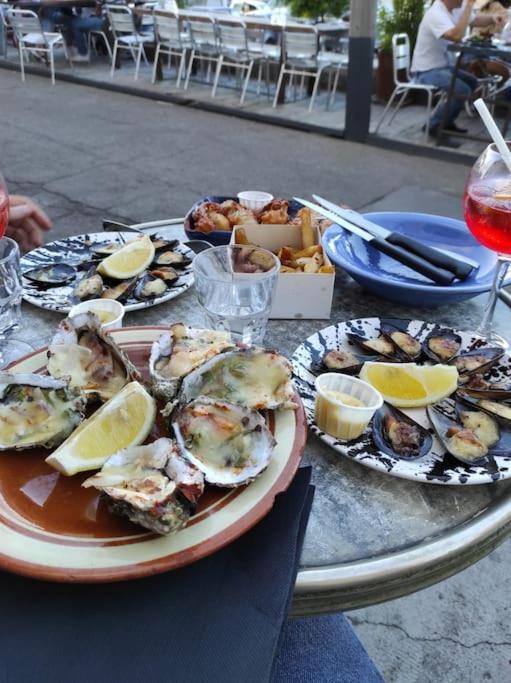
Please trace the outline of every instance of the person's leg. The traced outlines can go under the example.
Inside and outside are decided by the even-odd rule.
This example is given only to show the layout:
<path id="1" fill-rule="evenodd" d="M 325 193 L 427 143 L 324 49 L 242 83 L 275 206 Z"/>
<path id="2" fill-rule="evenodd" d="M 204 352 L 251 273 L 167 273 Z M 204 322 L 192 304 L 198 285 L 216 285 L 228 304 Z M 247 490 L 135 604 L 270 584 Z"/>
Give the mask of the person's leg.
<path id="1" fill-rule="evenodd" d="M 448 125 L 452 124 L 460 112 L 465 99 L 470 96 L 472 89 L 465 81 L 460 78 L 456 78 L 453 95 L 449 104 L 449 108 L 446 123 Z M 452 75 L 452 71 L 447 68 L 443 69 L 434 69 L 417 75 L 416 82 L 427 85 L 432 85 L 447 92 L 450 86 Z M 446 104 L 437 108 L 430 121 L 430 129 L 433 134 L 438 127 L 443 119 Z M 466 75 L 473 78 L 469 73 Z"/>
<path id="2" fill-rule="evenodd" d="M 284 626 L 280 650 L 275 660 L 272 676 L 272 683 L 383 683 L 383 679 L 359 640 L 349 622 L 342 614 L 288 620 Z"/>
<path id="3" fill-rule="evenodd" d="M 78 53 L 81 55 L 86 55 L 88 50 L 88 33 L 92 30 L 100 30 L 103 22 L 102 17 L 88 16 L 90 17 L 80 16 L 74 16 L 71 26 L 74 44 L 76 45 Z"/>

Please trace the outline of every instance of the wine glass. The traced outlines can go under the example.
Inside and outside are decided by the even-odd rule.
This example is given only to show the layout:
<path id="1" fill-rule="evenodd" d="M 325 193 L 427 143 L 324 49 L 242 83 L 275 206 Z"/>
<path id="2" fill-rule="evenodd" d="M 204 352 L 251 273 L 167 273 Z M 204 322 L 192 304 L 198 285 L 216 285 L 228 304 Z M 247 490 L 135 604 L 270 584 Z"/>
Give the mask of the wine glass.
<path id="1" fill-rule="evenodd" d="M 484 246 L 497 253 L 497 262 L 491 292 L 480 324 L 476 332 L 490 344 L 507 348 L 509 343 L 493 331 L 493 318 L 499 292 L 505 278 L 511 258 L 511 174 L 502 157 L 494 144 L 490 144 L 479 157 L 472 168 L 465 187 L 464 202 L 464 214 L 466 222 L 472 234 Z M 511 148 L 511 143 L 505 143 Z"/>
<path id="2" fill-rule="evenodd" d="M 20 270 L 20 255 L 19 248 L 16 242 L 10 238 L 4 236 L 8 225 L 9 213 L 9 205 L 7 189 L 3 178 L 0 173 L 0 369 L 18 358 L 34 350 L 32 346 L 19 340 L 7 340 L 6 336 L 13 330 L 18 328 L 21 317 L 21 300 L 22 290 Z"/>

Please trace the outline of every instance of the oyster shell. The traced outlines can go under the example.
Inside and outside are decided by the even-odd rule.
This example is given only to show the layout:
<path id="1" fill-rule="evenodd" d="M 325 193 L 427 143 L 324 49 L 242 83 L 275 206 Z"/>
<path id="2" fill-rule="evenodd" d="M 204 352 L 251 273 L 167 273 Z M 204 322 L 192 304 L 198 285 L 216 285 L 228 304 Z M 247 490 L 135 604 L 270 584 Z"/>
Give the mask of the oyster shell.
<path id="1" fill-rule="evenodd" d="M 229 351 L 211 359 L 186 376 L 183 380 L 178 398 L 180 403 L 186 403 L 199 396 L 208 396 L 224 400 L 257 410 L 287 408 L 296 408 L 294 401 L 295 389 L 291 379 L 292 371 L 289 361 L 277 352 L 254 348 L 243 350 Z"/>
<path id="2" fill-rule="evenodd" d="M 169 332 L 162 334 L 158 340 L 153 343 L 149 360 L 149 368 L 153 391 L 155 395 L 170 401 L 176 394 L 182 378 L 203 363 L 215 356 L 233 347 L 230 336 L 227 332 L 191 328 L 181 323 L 176 323 L 170 327 Z"/>
<path id="3" fill-rule="evenodd" d="M 386 403 L 382 407 L 373 418 L 372 433 L 373 440 L 380 451 L 395 458 L 410 460 L 425 456 L 431 450 L 433 443 L 432 436 L 427 430 L 403 412 Z"/>
<path id="4" fill-rule="evenodd" d="M 461 336 L 449 329 L 445 328 L 434 328 L 428 335 L 424 341 L 423 348 L 425 355 L 436 363 L 447 363 L 457 356 L 461 348 L 462 344 Z"/>
<path id="5" fill-rule="evenodd" d="M 68 264 L 62 263 L 57 263 L 50 265 L 37 267 L 23 273 L 24 277 L 33 282 L 41 286 L 46 288 L 63 285 L 70 282 L 76 278 L 76 269 Z"/>
<path id="6" fill-rule="evenodd" d="M 179 409 L 173 418 L 172 423 L 180 451 L 194 465 L 202 471 L 207 482 L 221 487 L 233 487 L 248 483 L 260 475 L 270 462 L 275 442 L 260 412 L 230 403 L 202 396 Z"/>
<path id="7" fill-rule="evenodd" d="M 67 378 L 71 387 L 81 388 L 89 400 L 107 401 L 120 391 L 130 380 L 141 380 L 140 374 L 120 348 L 115 343 L 110 335 L 101 329 L 101 323 L 93 313 L 88 312 L 71 318 L 67 318 L 62 321 L 48 349 L 48 360 L 47 367 L 49 374 L 58 379 Z"/>
<path id="8" fill-rule="evenodd" d="M 179 455 L 175 443 L 169 438 L 161 438 L 150 444 L 124 449 L 111 456 L 106 462 L 100 472 L 90 477 L 82 484 L 85 488 L 94 487 L 103 492 L 108 499 L 110 510 L 117 514 L 128 517 L 131 521 L 159 534 L 169 534 L 174 533 L 183 527 L 195 510 L 196 504 L 204 490 L 204 478 L 202 472 Z"/>
<path id="9" fill-rule="evenodd" d="M 81 392 L 69 388 L 67 382 L 44 375 L 0 372 L 0 450 L 30 448 L 37 445 L 51 448 L 62 443 L 83 419 L 86 400 Z"/>
<path id="10" fill-rule="evenodd" d="M 452 400 L 448 399 L 438 403 L 427 407 L 427 415 L 441 443 L 446 450 L 457 459 L 463 463 L 471 465 L 480 463 L 488 456 L 488 448 L 472 429 L 460 426 L 457 421 L 448 416 L 454 412 L 454 404 Z"/>

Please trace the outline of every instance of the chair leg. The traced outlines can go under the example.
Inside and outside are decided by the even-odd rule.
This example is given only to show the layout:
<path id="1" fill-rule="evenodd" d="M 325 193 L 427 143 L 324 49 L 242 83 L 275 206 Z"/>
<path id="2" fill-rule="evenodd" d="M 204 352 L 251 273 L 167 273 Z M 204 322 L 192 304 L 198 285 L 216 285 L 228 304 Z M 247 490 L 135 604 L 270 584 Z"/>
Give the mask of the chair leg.
<path id="1" fill-rule="evenodd" d="M 176 83 L 176 87 L 179 88 L 185 64 L 186 54 L 186 49 L 183 49 L 181 55 L 178 72 L 177 75 Z"/>
<path id="2" fill-rule="evenodd" d="M 106 35 L 102 32 L 100 35 L 102 36 L 104 44 L 105 44 L 107 51 L 107 52 L 109 56 L 111 60 L 112 58 L 112 50 Z"/>
<path id="3" fill-rule="evenodd" d="M 310 104 L 308 109 L 309 113 L 312 111 L 313 107 L 319 85 L 320 80 L 322 73 L 322 69 L 319 69 L 317 72 L 314 83 Z"/>
<path id="4" fill-rule="evenodd" d="M 220 55 L 218 59 L 215 74 L 211 96 L 213 98 L 215 97 L 219 80 L 223 63 L 223 59 L 224 59 L 223 55 Z"/>
<path id="5" fill-rule="evenodd" d="M 141 51 L 144 62 L 146 66 L 149 66 L 149 62 L 145 51 L 145 47 L 144 43 L 141 43 Z M 169 56 L 170 58 L 170 55 Z"/>
<path id="6" fill-rule="evenodd" d="M 195 51 L 193 48 L 191 51 L 189 64 L 188 67 L 186 78 L 184 86 L 184 90 L 187 90 L 189 85 L 190 75 L 191 77 L 192 68 L 195 57 Z"/>
<path id="7" fill-rule="evenodd" d="M 143 50 L 143 46 L 141 43 L 138 48 L 138 52 L 137 52 L 135 68 L 134 80 L 138 80 L 138 77 L 140 65 Z"/>
<path id="8" fill-rule="evenodd" d="M 18 46 L 19 50 L 20 60 L 21 78 L 24 83 L 25 81 L 24 57 L 24 53 L 21 42 L 19 42 Z"/>
<path id="9" fill-rule="evenodd" d="M 394 119 L 401 107 L 406 97 L 408 91 L 404 90 L 392 115 L 389 121 L 389 125 L 391 125 Z"/>
<path id="10" fill-rule="evenodd" d="M 386 105 L 384 110 L 379 120 L 377 125 L 374 130 L 375 135 L 377 133 L 385 118 L 387 114 L 390 110 L 395 98 L 399 94 L 400 90 L 399 87 L 396 87 L 393 92 L 389 100 Z"/>
<path id="11" fill-rule="evenodd" d="M 263 62 L 261 59 L 259 62 L 258 75 L 257 88 L 256 93 L 258 97 L 260 94 L 261 89 L 262 73 L 262 68 Z"/>
<path id="12" fill-rule="evenodd" d="M 244 103 L 245 98 L 251 75 L 254 63 L 254 60 L 250 60 L 247 70 L 247 74 L 245 79 L 243 88 L 240 100 L 240 105 L 243 105 Z"/>
<path id="13" fill-rule="evenodd" d="M 425 126 L 425 130 L 424 139 L 426 143 L 428 140 L 430 124 L 430 120 L 432 103 L 432 91 L 428 91 L 427 98 L 427 112 Z"/>
<path id="14" fill-rule="evenodd" d="M 158 64 L 158 60 L 160 52 L 161 47 L 159 42 L 158 41 L 155 51 L 153 67 L 152 76 L 152 83 L 154 84 L 156 81 L 157 70 Z"/>
<path id="15" fill-rule="evenodd" d="M 341 67 L 337 68 L 332 87 L 331 92 L 328 103 L 328 107 L 329 109 L 333 106 L 335 101 L 335 97 L 337 90 L 340 73 L 340 68 Z"/>
<path id="16" fill-rule="evenodd" d="M 285 72 L 285 66 L 284 63 L 281 67 L 277 84 L 276 89 L 276 91 L 273 102 L 273 108 L 276 108 L 284 76 Z"/>
<path id="17" fill-rule="evenodd" d="M 53 44 L 50 48 L 49 52 L 49 56 L 51 75 L 51 79 L 52 85 L 55 85 L 55 74 L 54 59 Z"/>
<path id="18" fill-rule="evenodd" d="M 113 51 L 111 68 L 110 77 L 113 78 L 114 74 L 118 48 L 118 42 L 117 37 L 114 42 L 114 47 Z"/>

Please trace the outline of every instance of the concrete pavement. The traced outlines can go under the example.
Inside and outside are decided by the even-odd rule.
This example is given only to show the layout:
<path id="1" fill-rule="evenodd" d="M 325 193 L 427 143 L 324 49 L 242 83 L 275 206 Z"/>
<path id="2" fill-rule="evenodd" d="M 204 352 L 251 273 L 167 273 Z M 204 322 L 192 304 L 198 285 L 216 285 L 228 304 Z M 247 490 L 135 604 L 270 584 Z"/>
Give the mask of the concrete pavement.
<path id="1" fill-rule="evenodd" d="M 0 70 L 0 166 L 7 179 L 10 190 L 31 195 L 45 207 L 56 223 L 50 238 L 99 229 L 103 216 L 134 222 L 183 215 L 192 203 L 204 193 L 230 194 L 235 189 L 255 187 L 271 191 L 275 196 L 309 195 L 313 191 L 362 209 L 415 209 L 459 217 L 466 167 L 392 152 L 204 112 L 63 83 L 52 87 L 47 79 L 29 76 L 23 85 L 17 74 Z M 441 584 L 414 595 L 379 606 L 359 610 L 349 615 L 364 643 L 389 682 L 398 683 L 508 681 L 510 677 L 511 631 L 509 613 L 509 572 L 511 549 L 509 542 L 475 566 Z M 510 315 L 501 304 L 498 315 Z"/>

